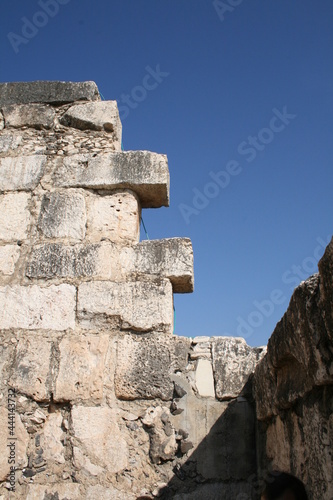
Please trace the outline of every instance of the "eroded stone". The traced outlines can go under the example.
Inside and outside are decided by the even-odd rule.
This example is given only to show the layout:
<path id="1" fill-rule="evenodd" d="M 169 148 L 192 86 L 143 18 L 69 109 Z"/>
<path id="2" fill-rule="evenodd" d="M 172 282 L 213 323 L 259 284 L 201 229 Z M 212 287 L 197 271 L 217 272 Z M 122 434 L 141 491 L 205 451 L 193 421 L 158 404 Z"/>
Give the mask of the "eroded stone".
<path id="1" fill-rule="evenodd" d="M 28 208 L 28 204 L 30 200 L 30 195 L 26 193 L 10 193 L 5 195 L 0 195 L 0 239 L 7 242 L 22 240 L 26 239 L 28 236 L 28 230 L 30 223 L 30 213 Z"/>
<path id="2" fill-rule="evenodd" d="M 8 458 L 11 449 L 7 446 L 10 440 L 7 438 L 10 438 L 8 424 L 9 426 L 9 410 L 5 407 L 0 407 L 0 451 L 1 449 L 0 458 L 0 481 L 4 481 L 9 473 L 11 464 L 8 463 Z M 14 434 L 12 438 L 16 438 L 13 446 L 15 461 L 15 465 L 18 469 L 27 465 L 27 449 L 29 441 L 29 437 L 27 431 L 26 431 L 18 413 L 14 412 L 14 423 L 13 430 Z"/>
<path id="3" fill-rule="evenodd" d="M 52 128 L 55 117 L 55 112 L 51 106 L 36 104 L 23 104 L 21 105 L 15 105 L 3 106 L 2 110 L 5 120 L 6 127 L 10 127 L 17 128 L 26 126 L 39 129 L 43 128 L 48 129 Z"/>
<path id="4" fill-rule="evenodd" d="M 5 246 L 0 246 L 0 275 L 10 276 L 14 273 L 15 267 L 20 255 L 20 247 L 16 245 L 7 245 Z"/>

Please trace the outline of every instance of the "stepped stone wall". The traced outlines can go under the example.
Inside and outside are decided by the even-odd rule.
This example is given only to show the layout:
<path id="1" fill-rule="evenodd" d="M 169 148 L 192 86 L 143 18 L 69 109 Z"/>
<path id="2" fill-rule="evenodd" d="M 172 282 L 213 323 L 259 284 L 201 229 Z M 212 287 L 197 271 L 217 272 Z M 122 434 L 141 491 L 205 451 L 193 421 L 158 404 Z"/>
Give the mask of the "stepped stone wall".
<path id="1" fill-rule="evenodd" d="M 121 151 L 122 128 L 115 101 L 101 101 L 94 82 L 32 82 L 0 84 L 0 500 L 15 498 L 50 500 L 95 499 L 130 500 L 152 498 L 239 500 L 259 499 L 264 478 L 272 468 L 293 473 L 306 482 L 312 500 L 332 500 L 332 481 L 330 465 L 332 444 L 332 243 L 321 262 L 320 273 L 296 289 L 289 308 L 266 348 L 250 348 L 243 339 L 224 337 L 187 338 L 174 336 L 173 294 L 193 292 L 193 251 L 190 239 L 180 237 L 140 242 L 141 209 L 169 206 L 169 169 L 166 155 L 145 151 Z"/>

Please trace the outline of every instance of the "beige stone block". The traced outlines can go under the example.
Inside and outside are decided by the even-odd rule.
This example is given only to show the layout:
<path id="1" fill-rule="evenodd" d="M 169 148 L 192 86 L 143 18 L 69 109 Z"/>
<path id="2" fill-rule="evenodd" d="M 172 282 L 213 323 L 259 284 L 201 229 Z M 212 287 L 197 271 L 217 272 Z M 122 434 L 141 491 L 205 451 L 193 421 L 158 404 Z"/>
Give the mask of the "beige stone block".
<path id="1" fill-rule="evenodd" d="M 113 473 L 123 470 L 128 465 L 128 449 L 127 444 L 122 436 L 117 423 L 117 416 L 115 411 L 107 407 L 92 407 L 74 406 L 72 410 L 72 418 L 74 434 L 82 453 L 87 456 L 91 463 L 104 468 Z"/>
<path id="2" fill-rule="evenodd" d="M 63 338 L 59 344 L 60 356 L 59 372 L 56 383 L 54 401 L 101 400 L 103 395 L 103 375 L 105 363 L 105 358 L 108 347 L 108 335 L 98 336 L 89 335 L 80 338 L 68 337 Z"/>
<path id="3" fill-rule="evenodd" d="M 90 241 L 100 241 L 103 239 L 107 239 L 113 242 L 128 244 L 139 242 L 140 232 L 140 209 L 137 196 L 128 191 L 116 193 L 108 196 L 95 196 L 90 198 L 87 203 L 87 236 Z"/>
<path id="4" fill-rule="evenodd" d="M 11 443 L 13 452 L 15 455 L 15 464 L 16 468 L 21 468 L 27 465 L 27 448 L 29 441 L 29 437 L 27 431 L 26 431 L 18 413 L 14 412 L 14 435 L 12 437 L 17 439 L 10 440 L 10 431 L 8 427 L 8 419 L 9 413 L 7 407 L 1 407 L 0 410 L 0 481 L 4 481 L 9 473 L 11 465 L 8 462 L 10 451 L 8 444 Z M 7 400 L 7 393 L 6 398 Z"/>
<path id="5" fill-rule="evenodd" d="M 26 193 L 10 193 L 5 195 L 0 195 L 0 240 L 7 241 L 23 240 L 27 238 L 28 234 L 28 230 L 30 223 L 30 213 L 28 208 L 28 204 L 30 199 L 30 195 Z"/>
<path id="6" fill-rule="evenodd" d="M 55 117 L 55 112 L 51 106 L 40 104 L 34 104 L 31 103 L 27 104 L 17 104 L 4 106 L 2 109 L 5 119 L 6 127 L 12 127 L 16 128 L 26 126 L 39 129 L 47 128 L 46 129 L 52 128 Z"/>
<path id="7" fill-rule="evenodd" d="M 52 341 L 44 337 L 28 335 L 24 335 L 19 340 L 16 349 L 16 355 L 12 364 L 12 375 L 9 381 L 10 386 L 14 387 L 19 392 L 25 394 L 37 401 L 47 401 L 50 397 L 50 392 L 47 381 L 50 369 L 52 346 Z"/>
<path id="8" fill-rule="evenodd" d="M 69 328 L 75 329 L 76 287 L 66 284 L 42 288 L 36 285 L 28 286 L 21 286 L 17 285 L 0 287 L 0 329 L 18 328 L 22 328 L 30 330 L 36 329 L 65 330 Z"/>
<path id="9" fill-rule="evenodd" d="M 199 395 L 203 397 L 215 397 L 214 381 L 213 374 L 212 365 L 210 361 L 206 359 L 199 359 L 197 363 L 196 371 L 195 375 L 196 387 Z"/>
<path id="10" fill-rule="evenodd" d="M 117 490 L 112 486 L 110 485 L 107 487 L 100 485 L 89 486 L 87 493 L 86 500 L 94 500 L 98 499 L 109 500 L 136 500 L 138 496 L 127 492 Z"/>
<path id="11" fill-rule="evenodd" d="M 25 156 L 0 158 L 0 191 L 9 191 L 32 190 L 37 186 L 43 174 L 46 162 L 46 156 L 40 155 L 36 155 L 34 156 Z"/>
<path id="12" fill-rule="evenodd" d="M 14 273 L 15 267 L 20 255 L 20 247 L 16 245 L 7 245 L 5 246 L 0 246 L 0 275 L 10 276 Z"/>
<path id="13" fill-rule="evenodd" d="M 60 500 L 80 500 L 83 498 L 82 494 L 80 490 L 80 485 L 78 484 L 66 482 L 61 484 L 58 480 L 57 482 L 45 485 L 37 484 L 28 486 L 28 492 L 26 500 L 45 500 L 49 498 Z"/>
<path id="14" fill-rule="evenodd" d="M 43 455 L 44 459 L 48 462 L 53 461 L 59 464 L 65 463 L 65 457 L 64 455 L 65 449 L 62 442 L 64 435 L 62 428 L 62 424 L 63 418 L 60 412 L 48 414 L 45 424 L 43 426 L 43 430 L 41 435 L 41 439 L 40 443 L 43 450 Z"/>
<path id="15" fill-rule="evenodd" d="M 121 283 L 100 281 L 83 283 L 79 287 L 77 313 L 79 321 L 84 328 L 95 328 L 101 326 L 107 326 L 112 321 L 118 322 L 121 328 L 140 332 L 159 331 L 171 334 L 173 329 L 173 296 L 171 283 L 165 279 L 151 281 L 142 281 Z"/>

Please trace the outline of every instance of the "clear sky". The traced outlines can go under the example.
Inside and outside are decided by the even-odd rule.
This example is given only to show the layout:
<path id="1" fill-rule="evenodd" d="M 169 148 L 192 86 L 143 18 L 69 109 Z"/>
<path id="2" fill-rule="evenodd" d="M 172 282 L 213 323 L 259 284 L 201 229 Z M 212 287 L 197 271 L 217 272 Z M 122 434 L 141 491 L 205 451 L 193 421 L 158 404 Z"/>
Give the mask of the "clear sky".
<path id="1" fill-rule="evenodd" d="M 118 100 L 123 124 L 123 144 L 125 150 L 150 150 L 168 155 L 171 178 L 171 205 L 169 209 L 143 210 L 143 217 L 150 239 L 187 235 L 192 239 L 195 259 L 195 293 L 175 296 L 177 334 L 189 336 L 204 335 L 242 335 L 250 345 L 264 345 L 287 307 L 293 288 L 316 270 L 316 263 L 333 231 L 332 161 L 333 95 L 333 0 L 218 0 L 1 0 L 0 33 L 0 81 L 58 80 L 95 81 L 106 100 Z"/>

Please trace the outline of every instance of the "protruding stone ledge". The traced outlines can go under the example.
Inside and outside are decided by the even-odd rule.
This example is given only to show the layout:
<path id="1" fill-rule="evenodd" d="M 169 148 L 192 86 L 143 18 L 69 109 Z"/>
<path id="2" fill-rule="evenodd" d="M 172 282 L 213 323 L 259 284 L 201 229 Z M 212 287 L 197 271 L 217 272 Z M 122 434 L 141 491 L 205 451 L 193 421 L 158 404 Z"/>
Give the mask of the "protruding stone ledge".
<path id="1" fill-rule="evenodd" d="M 172 287 L 170 281 L 165 279 L 121 283 L 102 281 L 88 282 L 80 285 L 78 293 L 77 316 L 82 327 L 90 329 L 109 327 L 113 323 L 119 328 L 140 333 L 153 331 L 171 334 L 173 329 L 173 300 Z"/>
<path id="2" fill-rule="evenodd" d="M 96 83 L 91 81 L 81 82 L 44 81 L 43 81 L 35 81 L 31 82 L 22 82 L 0 83 L 0 107 L 9 104 L 44 103 L 59 105 L 83 100 L 88 101 L 93 101 L 100 100 L 99 92 Z"/>
<path id="3" fill-rule="evenodd" d="M 130 189 L 138 195 L 143 208 L 156 208 L 169 205 L 169 175 L 168 164 L 166 155 L 145 151 L 129 151 L 95 155 L 91 154 L 74 155 L 64 158 L 62 165 L 54 172 L 54 185 L 60 187 L 76 187 L 105 190 L 122 189 Z"/>
<path id="4" fill-rule="evenodd" d="M 138 272 L 166 277 L 172 282 L 174 293 L 188 293 L 193 292 L 194 284 L 193 259 L 193 250 L 191 240 L 187 238 L 171 238 L 169 239 L 153 240 L 143 241 L 134 247 L 135 254 L 134 271 Z"/>

